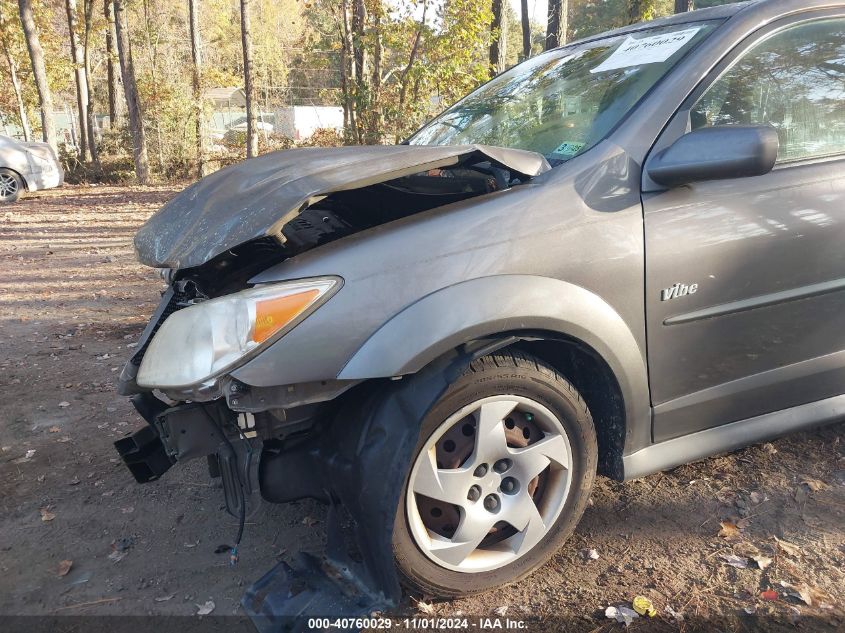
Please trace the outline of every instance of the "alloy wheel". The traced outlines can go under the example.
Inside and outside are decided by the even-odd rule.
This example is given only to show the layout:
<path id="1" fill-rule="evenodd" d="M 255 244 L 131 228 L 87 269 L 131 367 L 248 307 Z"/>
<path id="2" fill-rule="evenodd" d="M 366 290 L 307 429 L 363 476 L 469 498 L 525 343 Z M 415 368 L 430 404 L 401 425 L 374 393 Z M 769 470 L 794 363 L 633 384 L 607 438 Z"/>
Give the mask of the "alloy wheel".
<path id="1" fill-rule="evenodd" d="M 4 173 L 0 173 L 0 199 L 12 198 L 16 194 L 18 193 L 19 185 L 17 180 L 10 174 Z"/>
<path id="2" fill-rule="evenodd" d="M 473 573 L 496 569 L 511 563 L 535 547 L 554 524 L 566 502 L 571 484 L 572 448 L 561 421 L 543 404 L 521 396 L 503 395 L 481 399 L 459 410 L 438 427 L 426 442 L 412 467 L 406 500 L 408 522 L 415 543 L 426 556 L 442 567 L 456 571 Z"/>

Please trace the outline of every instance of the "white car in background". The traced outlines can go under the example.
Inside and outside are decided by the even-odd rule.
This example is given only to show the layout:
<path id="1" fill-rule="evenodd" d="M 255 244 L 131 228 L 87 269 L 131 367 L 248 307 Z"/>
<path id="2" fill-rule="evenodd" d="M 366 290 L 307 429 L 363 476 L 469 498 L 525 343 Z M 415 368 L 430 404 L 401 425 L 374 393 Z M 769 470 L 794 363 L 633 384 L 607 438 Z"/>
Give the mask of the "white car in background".
<path id="1" fill-rule="evenodd" d="M 61 186 L 64 181 L 64 173 L 55 152 L 47 143 L 19 141 L 9 137 L 0 135 L 0 203 L 14 202 L 20 198 L 24 191 L 37 191 Z"/>

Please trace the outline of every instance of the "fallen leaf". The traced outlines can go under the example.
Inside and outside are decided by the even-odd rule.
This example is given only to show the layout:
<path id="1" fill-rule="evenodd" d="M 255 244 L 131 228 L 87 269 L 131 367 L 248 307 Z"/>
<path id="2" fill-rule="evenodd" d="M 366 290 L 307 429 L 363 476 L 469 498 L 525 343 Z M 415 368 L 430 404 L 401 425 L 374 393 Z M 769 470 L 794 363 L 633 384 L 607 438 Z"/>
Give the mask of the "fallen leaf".
<path id="1" fill-rule="evenodd" d="M 613 619 L 619 623 L 624 623 L 627 627 L 634 621 L 632 620 L 639 618 L 639 614 L 635 611 L 625 606 L 609 606 L 605 611 L 605 616 L 609 619 Z"/>
<path id="2" fill-rule="evenodd" d="M 769 454 L 769 455 L 773 455 L 777 453 L 778 452 L 774 445 L 770 443 L 767 443 L 762 446 L 763 450 Z"/>
<path id="3" fill-rule="evenodd" d="M 126 551 L 122 551 L 114 550 L 109 554 L 108 559 L 115 563 L 120 561 L 125 558 L 128 552 Z"/>
<path id="4" fill-rule="evenodd" d="M 748 565 L 748 559 L 732 554 L 720 554 L 720 558 L 722 558 L 726 564 L 730 565 L 736 568 L 742 569 L 746 569 Z"/>
<path id="5" fill-rule="evenodd" d="M 784 552 L 793 556 L 800 556 L 802 552 L 800 547 L 796 545 L 789 542 L 778 539 L 775 535 L 774 539 L 780 549 L 782 549 Z"/>
<path id="6" fill-rule="evenodd" d="M 496 608 L 493 611 L 494 614 L 500 617 L 504 617 L 507 613 L 508 609 L 508 605 L 504 605 Z"/>
<path id="7" fill-rule="evenodd" d="M 434 613 L 434 608 L 433 604 L 427 603 L 421 600 L 417 601 L 416 605 L 419 610 L 424 613 L 430 615 Z"/>
<path id="8" fill-rule="evenodd" d="M 170 595 L 153 598 L 155 602 L 163 602 L 171 600 L 175 595 L 176 594 L 170 594 Z"/>
<path id="9" fill-rule="evenodd" d="M 762 600 L 771 601 L 779 601 L 779 594 L 774 590 L 769 589 L 760 593 L 759 596 Z"/>
<path id="10" fill-rule="evenodd" d="M 759 569 L 764 570 L 771 565 L 772 559 L 765 556 L 760 555 L 758 556 L 752 556 L 752 559 L 756 562 Z"/>
<path id="11" fill-rule="evenodd" d="M 596 549 L 584 549 L 581 553 L 582 557 L 586 560 L 599 560 L 600 556 Z"/>
<path id="12" fill-rule="evenodd" d="M 806 475 L 800 475 L 800 483 L 807 486 L 811 491 L 816 492 L 820 490 L 825 490 L 829 488 L 828 484 L 818 479 L 813 478 Z"/>
<path id="13" fill-rule="evenodd" d="M 50 509 L 46 507 L 40 509 L 41 519 L 43 522 L 47 522 L 51 521 L 55 519 L 56 515 L 49 510 Z"/>
<path id="14" fill-rule="evenodd" d="M 759 504 L 765 500 L 765 496 L 761 493 L 756 491 L 750 492 L 750 501 L 756 505 Z"/>
<path id="15" fill-rule="evenodd" d="M 781 581 L 780 584 L 785 589 L 785 593 L 789 596 L 800 600 L 809 606 L 813 606 L 812 590 L 805 585 L 797 586 L 785 581 Z"/>
<path id="16" fill-rule="evenodd" d="M 73 562 L 70 560 L 62 560 L 58 566 L 57 572 L 58 576 L 63 577 L 67 575 L 72 567 Z"/>
<path id="17" fill-rule="evenodd" d="M 730 520 L 720 521 L 721 528 L 717 536 L 730 540 L 739 540 L 741 537 L 740 529 L 737 524 Z"/>
<path id="18" fill-rule="evenodd" d="M 198 610 L 196 615 L 207 615 L 213 612 L 216 606 L 212 600 L 209 600 L 202 605 L 197 604 Z"/>
<path id="19" fill-rule="evenodd" d="M 632 605 L 635 611 L 640 615 L 647 615 L 650 617 L 654 617 L 657 613 L 657 612 L 652 603 L 646 596 L 636 596 L 633 601 Z"/>
<path id="20" fill-rule="evenodd" d="M 676 621 L 681 622 L 685 619 L 683 613 L 675 611 L 670 605 L 666 605 L 665 610 L 669 615 L 673 617 Z"/>

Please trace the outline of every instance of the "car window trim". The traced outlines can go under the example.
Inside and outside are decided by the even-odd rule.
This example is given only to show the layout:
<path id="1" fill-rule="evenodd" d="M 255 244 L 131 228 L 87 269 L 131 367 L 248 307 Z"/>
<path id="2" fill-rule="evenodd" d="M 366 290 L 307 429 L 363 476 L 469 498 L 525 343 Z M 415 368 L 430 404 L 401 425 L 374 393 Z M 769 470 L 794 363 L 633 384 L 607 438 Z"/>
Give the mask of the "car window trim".
<path id="1" fill-rule="evenodd" d="M 767 24 L 752 32 L 728 51 L 723 56 L 690 92 L 672 116 L 649 150 L 644 161 L 641 187 L 642 193 L 663 191 L 668 188 L 655 182 L 648 176 L 647 165 L 655 154 L 673 143 L 684 134 L 691 131 L 690 113 L 692 108 L 703 95 L 730 70 L 739 59 L 760 43 L 782 31 L 802 24 L 832 19 L 845 19 L 845 9 L 841 7 L 812 9 L 785 17 Z M 774 171 L 823 162 L 845 159 L 845 151 L 827 155 L 781 161 L 775 164 Z"/>

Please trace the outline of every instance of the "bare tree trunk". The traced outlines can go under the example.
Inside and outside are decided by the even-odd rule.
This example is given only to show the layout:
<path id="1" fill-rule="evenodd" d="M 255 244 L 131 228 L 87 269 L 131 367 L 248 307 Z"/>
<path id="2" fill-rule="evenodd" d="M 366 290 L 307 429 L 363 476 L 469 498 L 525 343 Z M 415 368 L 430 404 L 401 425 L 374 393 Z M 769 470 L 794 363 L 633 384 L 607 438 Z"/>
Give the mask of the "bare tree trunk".
<path id="1" fill-rule="evenodd" d="M 251 36 L 251 25 L 249 13 L 249 0 L 240 0 L 242 41 L 244 73 L 244 86 L 246 102 L 247 131 L 246 138 L 246 158 L 257 156 L 258 152 L 258 137 L 256 127 L 255 96 L 252 41 Z"/>
<path id="2" fill-rule="evenodd" d="M 347 0 L 340 0 L 339 8 L 338 28 L 341 45 L 341 85 L 344 114 L 344 129 L 347 136 L 351 133 L 354 141 L 359 142 L 356 137 L 357 133 L 353 99 L 354 67 L 352 60 L 352 50 L 349 23 L 349 12 Z"/>
<path id="3" fill-rule="evenodd" d="M 385 131 L 381 97 L 382 83 L 382 65 L 383 53 L 382 30 L 382 20 L 384 9 L 381 3 L 375 3 L 372 11 L 373 21 L 373 38 L 374 38 L 370 84 L 370 96 L 369 103 L 370 119 L 367 134 L 367 144 L 377 144 L 381 142 Z"/>
<path id="4" fill-rule="evenodd" d="M 22 96 L 21 88 L 17 73 L 16 62 L 3 42 L 4 52 L 8 63 L 10 76 L 15 97 L 18 109 L 18 114 L 24 136 L 24 140 L 28 143 L 31 139 L 31 131 L 25 105 Z"/>
<path id="5" fill-rule="evenodd" d="M 115 21 L 116 29 L 116 41 L 127 106 L 130 132 L 132 139 L 134 161 L 137 180 L 142 185 L 148 184 L 150 179 L 147 149 L 141 106 L 136 83 L 132 53 L 124 4 L 124 0 L 114 0 Z"/>
<path id="6" fill-rule="evenodd" d="M 424 0 L 420 22 L 415 37 L 409 57 L 408 63 L 402 73 L 400 80 L 400 90 L 399 99 L 400 109 L 404 105 L 406 98 L 409 73 L 415 63 L 421 41 L 422 33 L 425 26 L 426 15 L 429 4 L 428 0 Z"/>
<path id="7" fill-rule="evenodd" d="M 492 19 L 490 27 L 491 35 L 491 40 L 489 50 L 489 63 L 492 75 L 498 74 L 504 71 L 504 48 L 505 50 L 504 39 L 503 0 L 492 0 Z"/>
<path id="8" fill-rule="evenodd" d="M 531 55 L 531 44 L 530 21 L 528 10 L 528 0 L 521 0 L 521 22 L 522 32 L 523 54 L 523 59 L 528 59 Z"/>
<path id="9" fill-rule="evenodd" d="M 113 0 L 104 0 L 104 15 L 107 23 L 106 34 L 107 68 L 110 125 L 113 129 L 124 126 L 124 109 L 123 88 L 121 80 L 119 57 L 118 59 L 116 40 L 117 42 Z"/>
<path id="10" fill-rule="evenodd" d="M 366 22 L 366 6 L 364 0 L 352 0 L 351 33 L 352 55 L 354 68 L 353 95 L 353 104 L 356 111 L 356 136 L 358 144 L 366 142 L 366 127 L 365 123 L 366 117 L 368 96 L 367 81 L 367 65 L 366 50 L 364 46 L 364 41 Z"/>
<path id="11" fill-rule="evenodd" d="M 21 128 L 26 142 L 31 141 L 31 131 L 26 110 L 25 104 L 23 100 L 20 82 L 17 73 L 17 64 L 11 53 L 5 34 L 9 32 L 10 26 L 7 19 L 2 14 L 2 6 L 0 6 L 0 48 L 2 48 L 8 67 L 13 90 L 16 100 Z"/>
<path id="12" fill-rule="evenodd" d="M 93 4 L 94 0 L 83 0 L 84 4 L 84 26 L 83 49 L 83 58 L 84 80 L 88 101 L 86 110 L 87 118 L 88 146 L 92 161 L 99 167 L 99 159 L 96 145 L 95 130 L 95 117 L 92 93 L 90 52 L 90 36 L 92 28 L 93 14 Z"/>
<path id="13" fill-rule="evenodd" d="M 546 36 L 545 50 L 552 49 L 567 43 L 568 18 L 568 0 L 549 0 L 548 5 L 548 18 Z"/>
<path id="14" fill-rule="evenodd" d="M 675 0 L 674 5 L 674 11 L 676 14 L 691 11 L 694 9 L 694 4 L 693 0 Z"/>
<path id="15" fill-rule="evenodd" d="M 193 65 L 192 72 L 192 82 L 195 117 L 197 164 L 197 173 L 199 179 L 205 175 L 205 152 L 203 115 L 201 69 L 202 59 L 201 45 L 198 20 L 198 0 L 188 0 L 192 61 Z"/>
<path id="16" fill-rule="evenodd" d="M 42 139 L 51 145 L 57 151 L 56 131 L 54 122 L 52 97 L 49 87 L 43 53 L 33 16 L 31 0 L 18 0 L 20 17 L 29 53 L 39 98 L 42 127 Z"/>
<path id="17" fill-rule="evenodd" d="M 77 30 L 77 0 L 65 0 L 65 8 L 68 22 L 71 58 L 73 63 L 76 91 L 79 126 L 79 141 L 80 159 L 83 163 L 88 161 L 88 119 L 87 115 L 88 105 L 88 98 L 81 47 Z"/>

